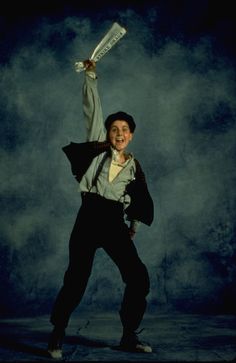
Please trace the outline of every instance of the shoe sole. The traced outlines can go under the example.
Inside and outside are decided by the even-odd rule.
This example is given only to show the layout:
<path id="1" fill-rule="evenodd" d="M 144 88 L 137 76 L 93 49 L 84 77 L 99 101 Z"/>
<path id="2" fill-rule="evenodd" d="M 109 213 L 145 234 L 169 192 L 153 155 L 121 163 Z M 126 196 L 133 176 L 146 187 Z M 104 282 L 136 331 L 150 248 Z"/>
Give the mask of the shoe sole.
<path id="1" fill-rule="evenodd" d="M 119 350 L 122 350 L 127 352 L 138 353 L 152 353 L 152 348 L 148 346 L 145 347 L 137 345 L 136 347 L 129 347 L 120 345 L 119 348 Z"/>
<path id="2" fill-rule="evenodd" d="M 61 359 L 62 357 L 62 350 L 58 349 L 56 350 L 48 350 L 48 352 L 51 358 L 56 359 Z"/>

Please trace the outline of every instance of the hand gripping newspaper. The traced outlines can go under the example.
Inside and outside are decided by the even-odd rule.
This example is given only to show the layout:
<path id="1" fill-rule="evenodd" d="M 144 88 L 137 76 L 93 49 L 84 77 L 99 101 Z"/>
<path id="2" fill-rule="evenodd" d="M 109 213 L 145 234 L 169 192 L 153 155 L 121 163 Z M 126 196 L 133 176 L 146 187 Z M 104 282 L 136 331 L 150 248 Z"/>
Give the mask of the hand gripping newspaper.
<path id="1" fill-rule="evenodd" d="M 110 29 L 98 44 L 94 50 L 92 54 L 89 59 L 94 61 L 97 62 L 117 43 L 126 33 L 127 32 L 125 28 L 121 27 L 117 22 L 115 22 Z M 75 69 L 78 73 L 84 70 L 85 70 L 84 63 L 81 61 L 77 61 L 79 62 L 75 62 Z"/>

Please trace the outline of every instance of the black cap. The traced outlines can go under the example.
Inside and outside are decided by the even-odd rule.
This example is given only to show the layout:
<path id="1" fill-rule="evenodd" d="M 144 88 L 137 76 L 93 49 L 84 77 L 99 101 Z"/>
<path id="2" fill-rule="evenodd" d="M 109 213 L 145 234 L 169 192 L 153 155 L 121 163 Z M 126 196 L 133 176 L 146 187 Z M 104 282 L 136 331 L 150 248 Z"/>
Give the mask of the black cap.
<path id="1" fill-rule="evenodd" d="M 123 120 L 127 122 L 129 126 L 131 133 L 133 133 L 135 129 L 136 125 L 132 116 L 124 112 L 120 111 L 119 112 L 112 114 L 109 115 L 105 121 L 105 126 L 108 132 L 109 130 L 111 125 L 114 121 L 119 120 Z"/>

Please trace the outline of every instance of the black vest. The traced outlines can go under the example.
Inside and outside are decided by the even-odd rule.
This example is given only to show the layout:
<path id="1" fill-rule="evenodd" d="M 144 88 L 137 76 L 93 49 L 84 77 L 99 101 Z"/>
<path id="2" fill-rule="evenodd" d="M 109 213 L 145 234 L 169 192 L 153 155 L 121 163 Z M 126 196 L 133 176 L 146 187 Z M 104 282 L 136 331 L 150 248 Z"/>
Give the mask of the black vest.
<path id="1" fill-rule="evenodd" d="M 128 184 L 125 191 L 130 195 L 131 201 L 130 205 L 126 208 L 125 212 L 127 215 L 128 220 L 138 220 L 149 226 L 152 224 L 154 216 L 154 205 L 148 189 L 144 173 L 138 161 L 135 158 L 136 168 L 135 179 Z M 72 174 L 74 175 L 78 182 L 80 182 L 84 174 L 85 174 L 93 159 L 101 153 L 110 150 L 110 143 L 105 141 L 104 142 L 92 141 L 93 142 L 76 143 L 72 142 L 68 145 L 64 146 L 62 149 L 66 155 L 70 162 Z"/>

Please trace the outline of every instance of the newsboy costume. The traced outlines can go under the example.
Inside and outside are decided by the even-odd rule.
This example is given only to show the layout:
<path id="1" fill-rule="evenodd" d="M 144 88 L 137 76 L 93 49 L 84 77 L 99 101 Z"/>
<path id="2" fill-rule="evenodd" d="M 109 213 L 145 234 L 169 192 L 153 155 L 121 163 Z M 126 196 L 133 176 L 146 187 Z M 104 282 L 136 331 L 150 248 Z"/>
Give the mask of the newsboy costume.
<path id="1" fill-rule="evenodd" d="M 77 143 L 73 142 L 65 146 L 63 150 L 70 162 L 72 172 L 79 184 L 81 193 L 82 204 L 79 210 L 71 235 L 69 245 L 69 264 L 64 276 L 64 282 L 53 307 L 51 315 L 51 322 L 55 327 L 63 329 L 67 327 L 71 314 L 81 301 L 86 288 L 91 271 L 95 253 L 98 248 L 103 248 L 119 269 L 122 279 L 125 284 L 125 289 L 120 311 L 120 316 L 124 331 L 129 332 L 135 332 L 141 323 L 146 307 L 146 297 L 149 291 L 149 277 L 147 269 L 139 257 L 133 241 L 130 236 L 129 228 L 136 229 L 140 222 L 151 225 L 153 218 L 153 202 L 148 189 L 144 174 L 139 163 L 132 154 L 128 154 L 126 162 L 121 164 L 117 161 L 116 152 L 107 140 L 107 132 L 112 122 L 112 117 L 108 117 L 104 125 L 102 110 L 97 88 L 97 78 L 95 72 L 86 72 L 83 90 L 83 108 L 87 130 L 87 141 L 83 143 Z M 131 116 L 123 113 L 123 119 L 127 121 L 131 131 L 134 131 L 135 124 Z"/>

